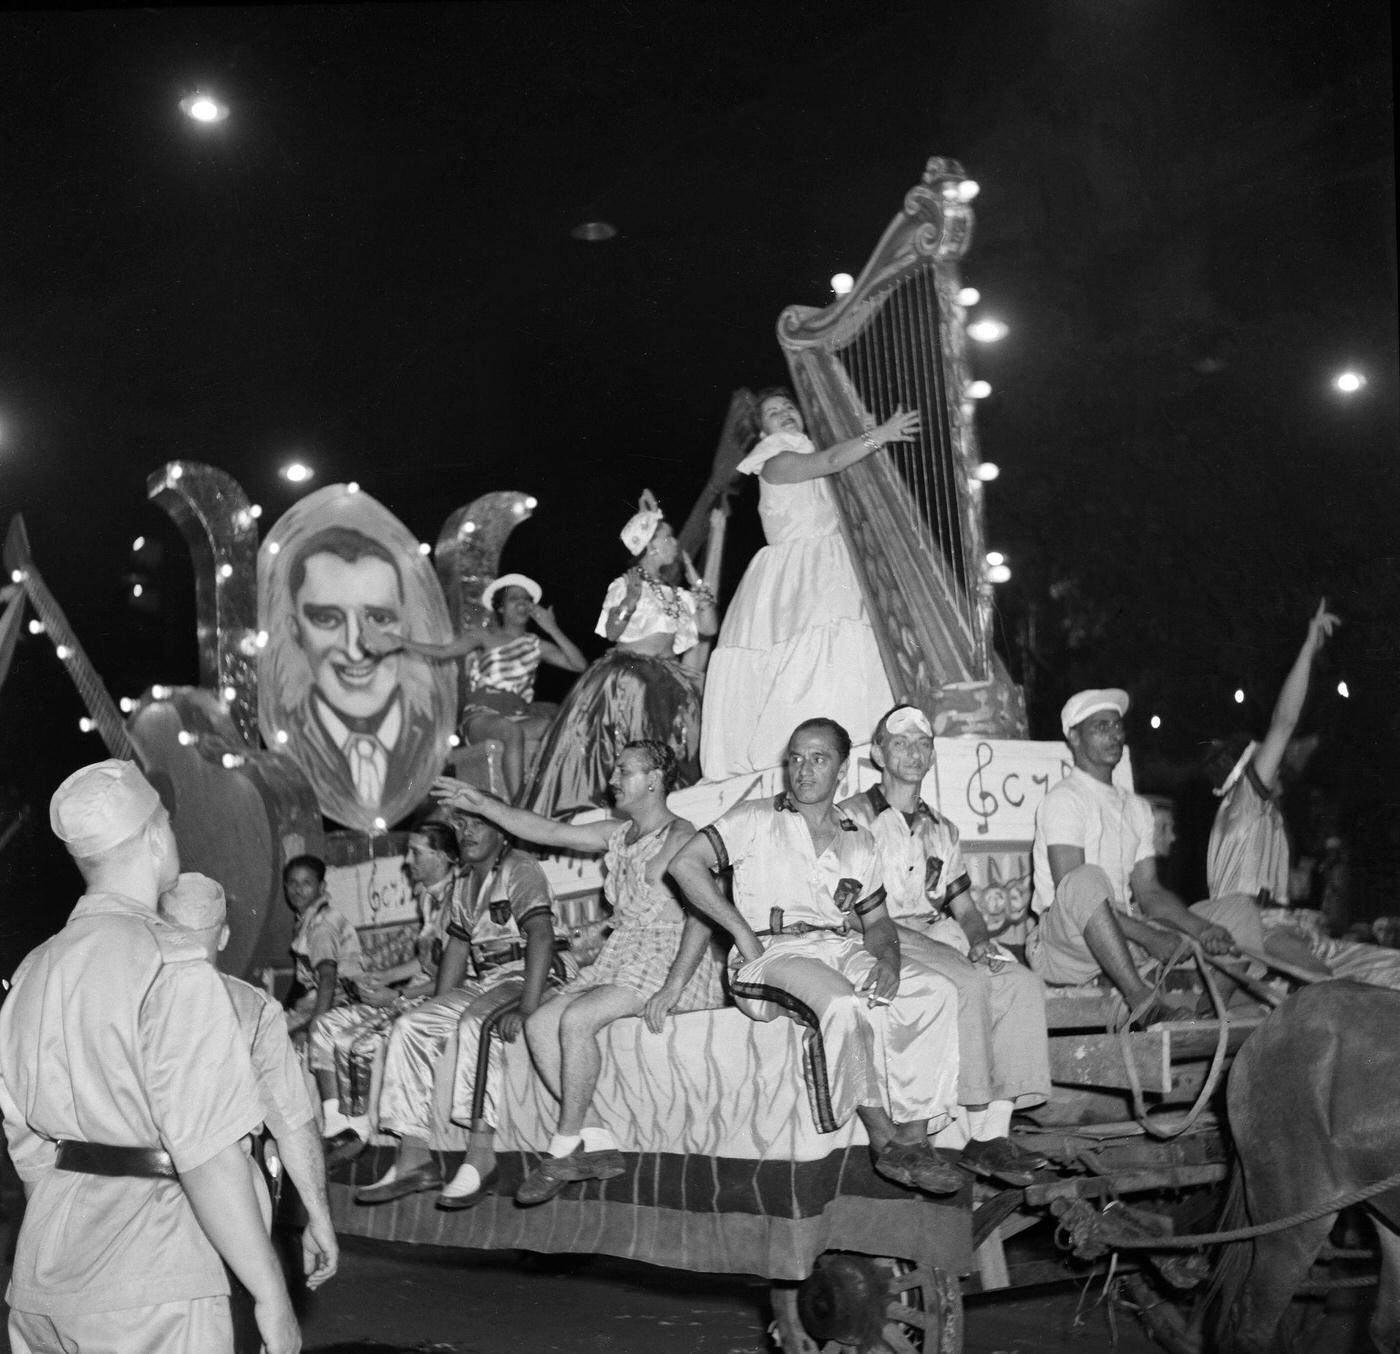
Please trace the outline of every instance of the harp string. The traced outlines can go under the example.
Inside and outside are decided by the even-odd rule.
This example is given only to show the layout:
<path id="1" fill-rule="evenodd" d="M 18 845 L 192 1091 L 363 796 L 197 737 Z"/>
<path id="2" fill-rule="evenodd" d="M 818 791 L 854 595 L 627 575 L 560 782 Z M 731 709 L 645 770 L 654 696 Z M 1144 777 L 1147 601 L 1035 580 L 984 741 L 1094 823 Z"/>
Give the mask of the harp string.
<path id="1" fill-rule="evenodd" d="M 892 467 L 907 491 L 910 528 L 920 550 L 941 567 L 950 599 L 964 627 L 972 634 L 977 623 L 977 601 L 970 577 L 962 524 L 962 496 L 957 477 L 965 473 L 956 454 L 952 425 L 957 412 L 949 407 L 941 330 L 938 317 L 936 276 L 931 265 L 923 265 L 878 296 L 871 297 L 868 321 L 840 348 L 834 351 L 860 425 L 884 422 L 896 407 L 918 408 L 924 416 L 921 431 L 912 442 L 891 444 L 888 453 Z"/>

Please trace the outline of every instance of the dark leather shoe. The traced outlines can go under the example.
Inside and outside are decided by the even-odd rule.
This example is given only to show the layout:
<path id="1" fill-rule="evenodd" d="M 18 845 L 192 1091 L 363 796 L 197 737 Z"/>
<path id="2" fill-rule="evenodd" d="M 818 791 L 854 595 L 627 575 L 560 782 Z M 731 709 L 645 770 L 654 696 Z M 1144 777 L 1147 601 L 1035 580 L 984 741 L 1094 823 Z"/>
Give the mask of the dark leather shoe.
<path id="1" fill-rule="evenodd" d="M 531 1206 L 544 1203 L 553 1198 L 569 1183 L 592 1179 L 609 1179 L 623 1174 L 626 1168 L 622 1154 L 616 1150 L 584 1152 L 581 1145 L 567 1157 L 544 1157 L 522 1183 L 514 1196 L 518 1205 Z"/>
<path id="2" fill-rule="evenodd" d="M 345 1129 L 328 1139 L 323 1139 L 323 1144 L 326 1154 L 326 1167 L 330 1169 L 353 1160 L 362 1153 L 366 1145 L 366 1140 L 350 1129 Z"/>
<path id="3" fill-rule="evenodd" d="M 358 1190 L 355 1196 L 356 1203 L 362 1205 L 379 1205 L 414 1193 L 441 1190 L 443 1183 L 441 1174 L 436 1165 L 430 1163 L 413 1169 L 386 1180 Z"/>
<path id="4" fill-rule="evenodd" d="M 877 1173 L 895 1183 L 933 1195 L 947 1195 L 956 1193 L 962 1189 L 965 1182 L 958 1170 L 947 1163 L 932 1147 L 925 1144 L 899 1144 L 893 1142 L 874 1155 L 873 1164 Z"/>
<path id="5" fill-rule="evenodd" d="M 499 1167 L 493 1167 L 481 1180 L 477 1190 L 467 1194 L 450 1195 L 445 1193 L 441 1194 L 435 1204 L 436 1208 L 442 1211 L 458 1211 L 474 1208 L 493 1192 L 492 1188 L 499 1180 Z"/>
<path id="6" fill-rule="evenodd" d="M 1020 1148 L 1007 1137 L 985 1140 L 970 1140 L 958 1156 L 957 1165 L 964 1170 L 985 1178 L 993 1178 L 1016 1188 L 1024 1188 L 1034 1183 L 1036 1172 L 1048 1165 L 1044 1158 Z"/>

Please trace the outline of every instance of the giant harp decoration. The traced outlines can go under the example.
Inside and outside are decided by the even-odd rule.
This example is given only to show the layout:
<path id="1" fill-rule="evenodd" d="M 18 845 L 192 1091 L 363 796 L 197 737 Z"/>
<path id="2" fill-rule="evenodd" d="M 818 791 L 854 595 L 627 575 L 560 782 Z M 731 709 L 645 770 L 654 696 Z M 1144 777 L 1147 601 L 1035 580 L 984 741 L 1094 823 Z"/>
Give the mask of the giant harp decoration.
<path id="1" fill-rule="evenodd" d="M 964 199 L 966 177 L 957 161 L 933 157 L 848 294 L 823 310 L 795 305 L 782 313 L 776 328 L 810 432 L 818 447 L 846 440 L 888 417 L 898 405 L 923 411 L 923 428 L 916 441 L 893 445 L 830 478 L 892 690 L 930 712 L 940 735 L 1026 736 L 1024 701 L 991 647 L 992 589 L 985 576 L 982 488 L 965 349 L 958 263 L 970 243 L 974 215 Z"/>

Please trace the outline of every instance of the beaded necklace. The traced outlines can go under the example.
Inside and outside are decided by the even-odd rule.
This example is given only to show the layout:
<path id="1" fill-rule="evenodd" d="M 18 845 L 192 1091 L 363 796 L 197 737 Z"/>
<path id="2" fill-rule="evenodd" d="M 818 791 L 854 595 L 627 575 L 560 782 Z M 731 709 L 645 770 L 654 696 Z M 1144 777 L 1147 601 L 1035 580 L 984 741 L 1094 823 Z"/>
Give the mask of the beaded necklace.
<path id="1" fill-rule="evenodd" d="M 664 615 L 673 621 L 679 621 L 684 611 L 679 588 L 662 582 L 644 568 L 637 566 L 637 573 L 640 578 L 650 589 Z"/>

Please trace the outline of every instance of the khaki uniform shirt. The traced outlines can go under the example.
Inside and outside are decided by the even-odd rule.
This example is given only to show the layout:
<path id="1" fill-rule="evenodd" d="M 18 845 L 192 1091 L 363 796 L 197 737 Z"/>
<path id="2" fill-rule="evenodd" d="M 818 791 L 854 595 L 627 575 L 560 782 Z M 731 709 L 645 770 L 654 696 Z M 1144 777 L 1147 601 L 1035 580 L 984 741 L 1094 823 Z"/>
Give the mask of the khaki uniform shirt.
<path id="1" fill-rule="evenodd" d="M 284 1009 L 263 990 L 232 976 L 221 974 L 248 1047 L 264 1124 L 279 1142 L 285 1134 L 313 1120 L 315 1113 L 305 1074 L 288 1035 Z"/>
<path id="2" fill-rule="evenodd" d="M 16 1310 L 54 1316 L 96 1313 L 226 1294 L 229 1288 L 222 1263 L 198 1223 L 178 1180 L 99 1176 L 54 1169 L 58 1140 L 166 1149 L 180 1173 L 198 1167 L 257 1128 L 263 1118 L 247 1049 L 226 989 L 200 946 L 128 897 L 99 893 L 81 898 L 63 931 L 32 952 L 21 965 L 0 1014 L 0 1099 L 12 1161 L 31 1190 L 7 1297 Z"/>

